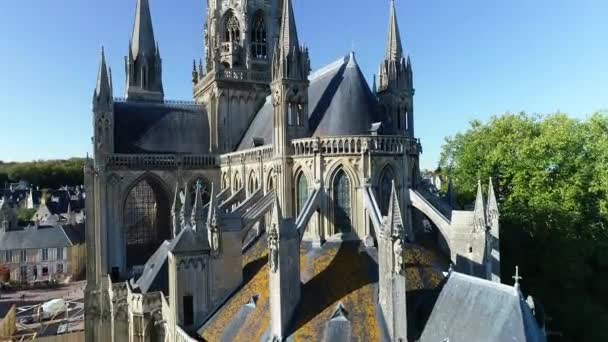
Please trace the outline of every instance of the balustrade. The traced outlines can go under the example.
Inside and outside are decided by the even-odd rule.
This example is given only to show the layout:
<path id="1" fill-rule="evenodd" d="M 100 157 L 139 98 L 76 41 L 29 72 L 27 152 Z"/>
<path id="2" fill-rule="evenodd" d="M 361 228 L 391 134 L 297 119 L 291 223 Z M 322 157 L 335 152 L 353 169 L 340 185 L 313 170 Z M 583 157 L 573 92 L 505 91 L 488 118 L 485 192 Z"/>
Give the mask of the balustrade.
<path id="1" fill-rule="evenodd" d="M 271 145 L 266 145 L 261 147 L 253 148 L 248 150 L 226 154 L 224 154 L 220 157 L 220 161 L 221 165 L 225 165 L 231 163 L 244 163 L 257 162 L 261 160 L 266 161 L 271 159 L 273 150 Z"/>
<path id="2" fill-rule="evenodd" d="M 109 155 L 107 162 L 107 166 L 111 169 L 152 169 L 156 170 L 163 169 L 174 169 L 178 167 L 187 168 L 198 168 L 217 165 L 216 157 L 212 155 L 189 155 L 161 154 L 157 155 L 119 154 Z"/>
<path id="3" fill-rule="evenodd" d="M 359 154 L 368 151 L 373 154 L 388 154 L 399 155 L 408 152 L 415 152 L 419 143 L 417 140 L 398 136 L 344 136 L 340 137 L 329 137 L 298 139 L 292 141 L 295 156 L 305 156 L 312 155 L 316 152 L 326 155 L 338 155 Z"/>

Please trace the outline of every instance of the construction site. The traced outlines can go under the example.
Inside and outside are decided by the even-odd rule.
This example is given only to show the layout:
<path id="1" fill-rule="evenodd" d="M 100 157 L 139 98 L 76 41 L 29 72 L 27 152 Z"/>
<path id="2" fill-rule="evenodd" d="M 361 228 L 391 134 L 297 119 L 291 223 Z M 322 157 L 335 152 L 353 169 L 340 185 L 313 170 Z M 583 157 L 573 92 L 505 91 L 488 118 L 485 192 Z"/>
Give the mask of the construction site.
<path id="1" fill-rule="evenodd" d="M 84 340 L 84 308 L 83 289 L 87 282 L 81 281 L 51 289 L 37 289 L 18 291 L 2 292 L 0 296 L 0 313 L 3 317 L 0 323 L 0 342 L 36 341 L 51 342 L 68 342 Z"/>

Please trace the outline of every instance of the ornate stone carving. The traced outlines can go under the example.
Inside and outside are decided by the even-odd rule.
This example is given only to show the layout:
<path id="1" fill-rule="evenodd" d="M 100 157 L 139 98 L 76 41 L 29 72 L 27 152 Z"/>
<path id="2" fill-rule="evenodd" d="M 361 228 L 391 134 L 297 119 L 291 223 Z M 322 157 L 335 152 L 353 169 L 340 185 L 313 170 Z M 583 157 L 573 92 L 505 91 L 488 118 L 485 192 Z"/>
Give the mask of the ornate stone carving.
<path id="1" fill-rule="evenodd" d="M 399 237 L 393 242 L 394 266 L 394 273 L 399 275 L 403 273 L 403 262 L 404 262 L 403 258 L 404 258 L 402 241 Z"/>
<path id="2" fill-rule="evenodd" d="M 271 272 L 275 273 L 278 268 L 278 247 L 279 249 L 278 242 L 279 238 L 276 226 L 273 226 L 268 235 L 269 258 L 269 265 Z"/>

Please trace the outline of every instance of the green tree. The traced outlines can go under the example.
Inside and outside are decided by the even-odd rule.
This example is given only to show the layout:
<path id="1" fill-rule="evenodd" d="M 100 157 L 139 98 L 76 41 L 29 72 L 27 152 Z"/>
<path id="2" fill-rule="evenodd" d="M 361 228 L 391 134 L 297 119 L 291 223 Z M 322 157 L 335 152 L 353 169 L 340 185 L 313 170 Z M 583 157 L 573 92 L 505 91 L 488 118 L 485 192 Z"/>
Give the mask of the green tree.
<path id="1" fill-rule="evenodd" d="M 492 177 L 501 209 L 501 247 L 503 280 L 509 282 L 515 265 L 519 265 L 525 278 L 522 283 L 524 290 L 540 299 L 553 319 L 549 325 L 551 329 L 563 332 L 566 341 L 587 341 L 608 340 L 608 334 L 605 329 L 608 324 L 608 249 L 608 115 L 598 113 L 586 120 L 575 120 L 561 113 L 543 117 L 521 113 L 496 116 L 486 123 L 474 121 L 467 131 L 446 139 L 440 159 L 441 170 L 454 181 L 460 204 L 469 203 L 473 200 L 477 180 Z"/>

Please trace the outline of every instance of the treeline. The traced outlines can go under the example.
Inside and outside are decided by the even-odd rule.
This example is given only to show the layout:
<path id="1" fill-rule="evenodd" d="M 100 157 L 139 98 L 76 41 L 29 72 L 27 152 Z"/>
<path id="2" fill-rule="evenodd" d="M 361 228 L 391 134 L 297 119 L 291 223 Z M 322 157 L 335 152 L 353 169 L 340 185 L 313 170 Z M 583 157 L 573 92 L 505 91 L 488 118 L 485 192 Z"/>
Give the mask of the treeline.
<path id="1" fill-rule="evenodd" d="M 486 185 L 488 178 L 492 178 L 500 205 L 500 238 L 502 273 L 503 282 L 511 284 L 515 266 L 519 264 L 523 291 L 539 299 L 544 305 L 548 317 L 549 341 L 608 341 L 608 234 L 608 113 L 598 113 L 585 120 L 577 120 L 562 114 L 538 116 L 522 113 L 497 116 L 486 123 L 473 121 L 467 131 L 446 139 L 440 161 L 440 171 L 453 180 L 460 204 L 473 203 L 478 178 Z"/>
<path id="2" fill-rule="evenodd" d="M 84 159 L 80 158 L 73 158 L 66 160 L 61 160 L 39 161 L 20 163 L 6 163 L 0 162 L 0 186 L 3 187 L 9 183 L 15 183 L 24 180 L 35 186 L 40 187 L 40 189 L 55 189 L 65 185 L 70 186 L 82 185 L 84 180 L 83 171 Z"/>

